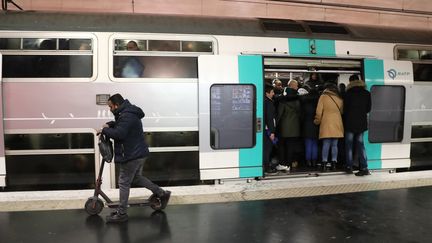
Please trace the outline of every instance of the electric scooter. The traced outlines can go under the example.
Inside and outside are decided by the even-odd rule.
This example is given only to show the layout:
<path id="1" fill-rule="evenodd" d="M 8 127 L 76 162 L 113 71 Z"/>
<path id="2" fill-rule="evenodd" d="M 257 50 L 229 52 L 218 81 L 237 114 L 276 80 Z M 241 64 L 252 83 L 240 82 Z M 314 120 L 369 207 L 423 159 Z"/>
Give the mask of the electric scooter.
<path id="1" fill-rule="evenodd" d="M 110 199 L 101 189 L 102 181 L 102 175 L 105 163 L 110 163 L 113 158 L 113 148 L 112 143 L 109 138 L 102 134 L 100 134 L 98 143 L 100 152 L 102 156 L 102 161 L 96 182 L 95 190 L 93 197 L 88 198 L 85 204 L 85 208 L 86 212 L 90 215 L 96 215 L 100 213 L 104 208 L 104 204 L 103 200 L 99 196 L 99 195 L 105 200 L 108 207 L 111 208 L 116 208 L 119 206 L 119 202 L 115 202 Z M 158 211 L 164 209 L 161 202 L 161 199 L 154 194 L 147 199 L 133 200 L 129 200 L 129 206 L 150 206 L 154 210 Z"/>

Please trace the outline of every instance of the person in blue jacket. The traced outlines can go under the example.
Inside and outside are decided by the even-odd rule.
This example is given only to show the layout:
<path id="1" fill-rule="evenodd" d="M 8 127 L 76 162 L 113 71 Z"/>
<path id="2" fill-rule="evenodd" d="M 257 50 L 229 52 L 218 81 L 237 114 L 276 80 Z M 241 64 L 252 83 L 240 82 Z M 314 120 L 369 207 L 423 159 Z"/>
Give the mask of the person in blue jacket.
<path id="1" fill-rule="evenodd" d="M 114 161 L 119 167 L 119 191 L 120 203 L 118 208 L 107 217 L 107 222 L 122 222 L 128 220 L 127 211 L 130 188 L 132 183 L 136 184 L 137 186 L 144 187 L 152 191 L 156 196 L 160 198 L 162 208 L 166 208 L 170 195 L 171 191 L 166 191 L 161 188 L 142 175 L 143 166 L 149 154 L 148 146 L 145 142 L 143 128 L 141 120 L 145 115 L 142 109 L 132 104 L 126 98 L 126 100 L 119 94 L 114 94 L 108 100 L 108 105 L 115 118 L 115 121 L 111 121 L 105 124 L 100 132 L 110 138 L 114 139 Z"/>

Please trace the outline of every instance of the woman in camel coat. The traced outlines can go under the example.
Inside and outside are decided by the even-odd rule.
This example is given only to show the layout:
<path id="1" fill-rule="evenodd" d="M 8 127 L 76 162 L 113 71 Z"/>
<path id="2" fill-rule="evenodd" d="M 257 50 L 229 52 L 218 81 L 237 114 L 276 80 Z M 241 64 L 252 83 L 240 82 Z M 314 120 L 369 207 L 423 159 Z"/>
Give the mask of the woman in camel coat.
<path id="1" fill-rule="evenodd" d="M 323 143 L 322 148 L 322 163 L 323 169 L 334 167 L 337 162 L 338 150 L 338 139 L 344 137 L 344 131 L 342 117 L 343 105 L 343 101 L 339 95 L 336 85 L 332 84 L 327 84 L 322 94 L 319 99 L 317 107 L 316 112 L 314 123 L 320 126 L 319 129 L 319 139 L 322 139 Z M 328 157 L 330 147 L 331 149 L 331 162 L 328 162 Z"/>

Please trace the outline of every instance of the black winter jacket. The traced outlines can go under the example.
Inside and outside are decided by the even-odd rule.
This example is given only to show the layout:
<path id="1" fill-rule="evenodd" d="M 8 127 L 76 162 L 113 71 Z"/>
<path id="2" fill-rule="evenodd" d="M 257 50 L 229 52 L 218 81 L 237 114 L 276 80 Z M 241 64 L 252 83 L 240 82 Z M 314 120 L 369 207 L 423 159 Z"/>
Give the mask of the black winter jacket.
<path id="1" fill-rule="evenodd" d="M 366 131 L 368 128 L 367 115 L 371 109 L 371 99 L 370 92 L 366 90 L 365 83 L 360 80 L 349 82 L 344 99 L 344 127 L 346 132 L 360 133 Z"/>
<path id="2" fill-rule="evenodd" d="M 315 115 L 315 113 L 319 98 L 319 95 L 317 91 L 314 90 L 307 94 L 299 97 L 301 104 L 301 108 L 302 114 L 301 112 L 302 128 L 302 134 L 304 138 L 311 138 L 318 139 L 319 135 L 319 126 L 314 123 Z"/>
<path id="3" fill-rule="evenodd" d="M 125 163 L 129 161 L 148 156 L 149 154 L 148 146 L 144 139 L 144 134 L 141 120 L 145 115 L 141 108 L 131 104 L 128 100 L 125 100 L 118 109 L 114 111 L 115 121 L 108 122 L 109 127 L 102 130 L 102 133 L 106 135 L 110 138 L 114 139 L 114 149 L 115 155 L 114 159 L 116 163 Z"/>
<path id="4" fill-rule="evenodd" d="M 275 133 L 275 107 L 273 101 L 274 100 L 272 100 L 265 96 L 265 103 L 264 114 L 265 122 L 264 126 L 266 130 L 267 130 L 271 133 Z"/>

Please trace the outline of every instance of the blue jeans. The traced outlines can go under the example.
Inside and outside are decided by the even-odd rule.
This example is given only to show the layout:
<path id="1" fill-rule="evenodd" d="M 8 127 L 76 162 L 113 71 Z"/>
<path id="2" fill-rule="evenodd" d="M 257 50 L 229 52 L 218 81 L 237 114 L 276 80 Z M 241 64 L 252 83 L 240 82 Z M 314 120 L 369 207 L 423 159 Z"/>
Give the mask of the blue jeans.
<path id="1" fill-rule="evenodd" d="M 313 138 L 305 138 L 305 157 L 306 161 L 317 161 L 318 157 L 318 140 Z"/>
<path id="2" fill-rule="evenodd" d="M 327 162 L 328 160 L 329 150 L 331 146 L 331 157 L 332 157 L 331 161 L 333 161 L 337 162 L 338 150 L 338 145 L 337 147 L 338 142 L 338 138 L 325 138 L 323 139 L 322 156 L 322 162 Z"/>
<path id="3" fill-rule="evenodd" d="M 346 161 L 346 166 L 352 168 L 353 164 L 353 143 L 355 142 L 356 153 L 357 152 L 359 159 L 359 164 L 360 170 L 365 170 L 368 168 L 367 161 L 367 157 L 364 144 L 363 137 L 363 133 L 358 133 L 346 132 L 345 135 L 345 139 Z"/>

